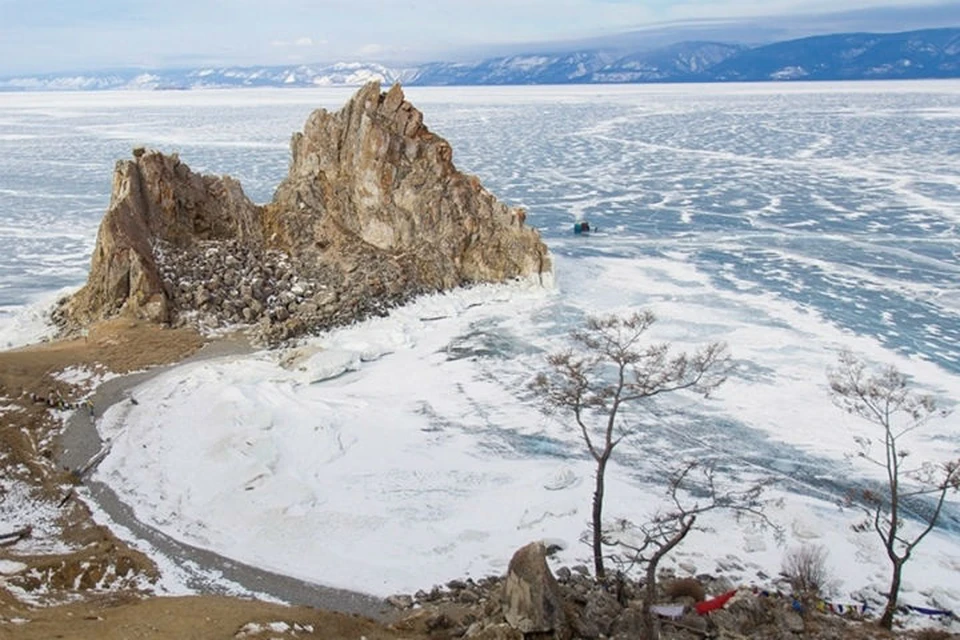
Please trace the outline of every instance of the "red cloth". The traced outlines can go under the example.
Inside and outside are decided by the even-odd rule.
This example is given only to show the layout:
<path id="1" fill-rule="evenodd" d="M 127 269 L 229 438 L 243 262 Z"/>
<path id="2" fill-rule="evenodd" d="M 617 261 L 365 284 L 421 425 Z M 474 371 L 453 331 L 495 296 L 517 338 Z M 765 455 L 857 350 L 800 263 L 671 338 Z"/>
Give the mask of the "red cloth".
<path id="1" fill-rule="evenodd" d="M 713 599 L 698 603 L 695 605 L 695 609 L 698 614 L 704 615 L 710 612 L 722 608 L 736 593 L 735 589 Z"/>

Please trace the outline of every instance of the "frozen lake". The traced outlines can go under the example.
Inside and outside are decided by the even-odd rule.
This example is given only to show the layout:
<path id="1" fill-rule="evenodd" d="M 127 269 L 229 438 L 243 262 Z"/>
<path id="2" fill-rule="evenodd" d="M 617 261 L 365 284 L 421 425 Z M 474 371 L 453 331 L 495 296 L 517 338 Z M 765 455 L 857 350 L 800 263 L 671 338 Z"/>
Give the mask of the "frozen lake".
<path id="1" fill-rule="evenodd" d="M 564 563 L 589 558 L 589 548 L 577 542 L 589 518 L 592 467 L 575 432 L 558 416 L 544 416 L 525 385 L 586 315 L 649 308 L 660 317 L 652 336 L 688 348 L 716 339 L 728 342 L 738 370 L 710 401 L 674 398 L 648 416 L 644 433 L 623 445 L 611 474 L 608 515 L 638 518 L 657 506 L 665 471 L 678 458 L 711 459 L 730 484 L 774 478 L 772 517 L 786 528 L 786 548 L 762 532 L 719 518 L 712 533 L 692 536 L 677 556 L 708 572 L 729 553 L 743 561 L 742 581 L 777 572 L 785 549 L 805 541 L 825 544 L 841 581 L 841 599 L 868 594 L 886 583 L 886 565 L 872 536 L 848 529 L 858 514 L 837 506 L 851 487 L 875 478 L 875 469 L 845 456 L 868 427 L 838 411 L 827 395 L 825 372 L 844 346 L 875 362 L 894 364 L 951 407 L 960 393 L 960 85 L 952 82 L 755 85 L 469 88 L 411 88 L 406 92 L 431 129 L 451 141 L 455 162 L 510 205 L 524 205 L 556 258 L 556 287 L 484 287 L 425 299 L 384 318 L 316 338 L 329 354 L 292 369 L 280 366 L 277 353 L 196 364 L 159 378 L 137 393 L 141 405 L 117 407 L 101 423 L 114 447 L 98 473 L 132 503 L 141 519 L 179 538 L 241 560 L 318 582 L 379 593 L 418 589 L 453 577 L 502 572 L 513 549 L 537 537 L 562 541 Z M 33 304 L 83 281 L 99 220 L 108 204 L 112 164 L 139 144 L 177 153 L 195 170 L 234 175 L 256 202 L 268 201 L 288 166 L 288 139 L 314 107 L 340 108 L 350 90 L 247 91 L 4 95 L 0 107 L 0 339 L 13 344 L 39 331 Z M 943 527 L 919 550 L 903 601 L 960 608 L 960 508 L 953 502 Z M 910 451 L 935 459 L 957 457 L 960 435 L 955 416 L 919 432 Z M 570 228 L 584 218 L 600 232 L 576 237 Z M 316 381 L 337 365 L 347 372 L 332 380 Z"/>

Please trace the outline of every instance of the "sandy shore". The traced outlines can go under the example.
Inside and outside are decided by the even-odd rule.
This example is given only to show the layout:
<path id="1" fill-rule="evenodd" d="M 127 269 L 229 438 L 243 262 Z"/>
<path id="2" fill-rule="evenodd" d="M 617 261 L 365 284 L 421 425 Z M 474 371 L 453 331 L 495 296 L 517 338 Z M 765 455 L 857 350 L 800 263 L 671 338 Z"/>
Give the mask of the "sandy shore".
<path id="1" fill-rule="evenodd" d="M 59 463 L 82 476 L 80 492 L 85 500 L 91 500 L 115 523 L 127 529 L 170 561 L 186 576 L 189 588 L 203 594 L 225 594 L 229 586 L 211 579 L 211 575 L 218 575 L 250 592 L 296 605 L 305 605 L 348 614 L 356 614 L 382 621 L 390 620 L 394 610 L 381 599 L 369 595 L 307 582 L 247 565 L 210 551 L 177 541 L 137 519 L 131 507 L 122 501 L 108 485 L 89 478 L 101 456 L 104 444 L 97 431 L 95 420 L 86 409 L 74 411 L 66 425 L 60 441 Z M 110 379 L 99 385 L 92 397 L 94 416 L 100 416 L 113 405 L 132 400 L 136 388 L 159 374 L 186 363 L 209 359 L 232 357 L 253 351 L 244 339 L 235 337 L 214 340 L 189 357 L 181 361 Z"/>

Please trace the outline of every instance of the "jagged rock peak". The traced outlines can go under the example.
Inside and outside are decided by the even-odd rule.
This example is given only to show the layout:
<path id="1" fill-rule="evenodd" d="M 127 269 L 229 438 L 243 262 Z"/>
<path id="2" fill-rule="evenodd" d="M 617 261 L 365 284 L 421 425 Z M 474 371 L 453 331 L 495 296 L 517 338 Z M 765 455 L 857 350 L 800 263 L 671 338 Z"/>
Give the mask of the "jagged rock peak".
<path id="1" fill-rule="evenodd" d="M 316 110 L 309 117 L 302 133 L 293 134 L 291 169 L 268 205 L 254 205 L 234 178 L 194 174 L 177 156 L 143 149 L 134 149 L 134 159 L 117 162 L 110 205 L 100 227 L 87 285 L 60 306 L 54 316 L 67 331 L 120 313 L 173 325 L 221 326 L 228 324 L 256 325 L 259 336 L 269 342 L 383 313 L 419 294 L 476 282 L 497 282 L 516 277 L 540 277 L 552 273 L 551 259 L 537 232 L 524 224 L 525 211 L 502 204 L 474 178 L 454 168 L 450 145 L 425 127 L 422 114 L 405 99 L 399 84 L 382 94 L 377 82 L 364 86 L 338 113 Z"/>
<path id="2" fill-rule="evenodd" d="M 406 100 L 399 84 L 382 94 L 377 82 L 363 86 L 337 114 L 316 110 L 308 119 L 303 132 L 295 134 L 291 143 L 293 160 L 288 178 L 278 188 L 271 207 L 286 212 L 286 220 L 293 223 L 301 211 L 321 213 L 336 227 L 354 235 L 376 249 L 400 255 L 415 250 L 418 270 L 427 288 L 446 288 L 467 282 L 500 281 L 512 277 L 550 272 L 550 258 L 536 231 L 523 225 L 526 215 L 523 209 L 508 207 L 487 191 L 476 177 L 463 174 L 454 167 L 450 143 L 428 130 L 419 111 Z M 284 245 L 292 248 L 304 244 L 303 226 L 291 224 L 279 230 Z"/>

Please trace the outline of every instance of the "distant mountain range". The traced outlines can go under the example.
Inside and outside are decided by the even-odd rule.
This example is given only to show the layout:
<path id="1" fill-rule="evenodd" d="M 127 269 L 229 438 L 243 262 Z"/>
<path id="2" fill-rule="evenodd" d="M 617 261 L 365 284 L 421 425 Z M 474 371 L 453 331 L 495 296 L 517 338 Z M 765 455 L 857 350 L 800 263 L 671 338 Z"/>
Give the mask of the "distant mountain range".
<path id="1" fill-rule="evenodd" d="M 475 63 L 437 62 L 401 68 L 362 62 L 316 65 L 140 70 L 38 75 L 0 78 L 0 90 L 198 89 L 207 88 L 350 86 L 377 80 L 383 83 L 401 82 L 407 85 L 491 85 L 785 81 L 800 80 L 854 80 L 960 78 L 960 28 L 943 28 L 887 34 L 849 33 L 809 37 L 753 47 L 719 42 L 686 42 L 649 50 L 595 49 L 558 53 L 529 54 L 488 58 Z"/>

